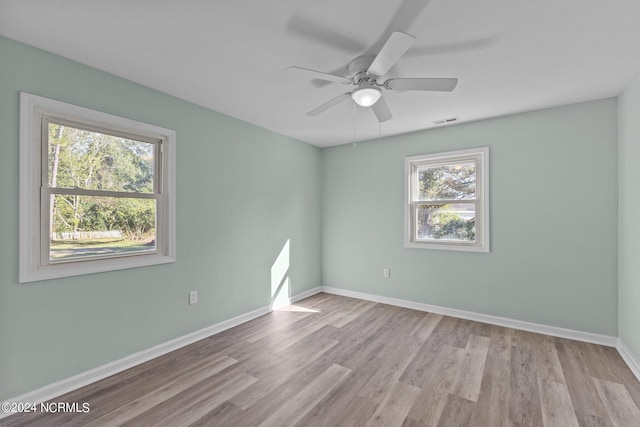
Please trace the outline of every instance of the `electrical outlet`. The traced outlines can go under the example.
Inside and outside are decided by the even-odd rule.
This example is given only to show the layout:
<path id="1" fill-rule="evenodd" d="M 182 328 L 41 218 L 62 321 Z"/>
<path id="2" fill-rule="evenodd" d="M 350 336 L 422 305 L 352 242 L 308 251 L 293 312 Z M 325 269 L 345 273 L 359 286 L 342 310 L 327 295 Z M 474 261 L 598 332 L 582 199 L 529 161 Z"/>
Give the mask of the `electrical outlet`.
<path id="1" fill-rule="evenodd" d="M 383 277 L 385 278 L 389 278 L 390 276 L 390 269 L 388 268 L 384 268 L 383 271 Z"/>
<path id="2" fill-rule="evenodd" d="M 198 297 L 197 290 L 193 290 L 195 291 L 190 291 L 189 296 L 189 305 L 192 305 L 197 303 L 198 301 Z"/>

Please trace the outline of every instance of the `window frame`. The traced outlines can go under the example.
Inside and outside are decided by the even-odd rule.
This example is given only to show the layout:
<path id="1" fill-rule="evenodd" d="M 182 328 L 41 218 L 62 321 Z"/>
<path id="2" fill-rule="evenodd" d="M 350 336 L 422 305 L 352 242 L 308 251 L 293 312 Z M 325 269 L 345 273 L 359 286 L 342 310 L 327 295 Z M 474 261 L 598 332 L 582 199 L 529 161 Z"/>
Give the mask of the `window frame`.
<path id="1" fill-rule="evenodd" d="M 175 131 L 39 96 L 21 92 L 20 97 L 20 165 L 19 282 L 23 283 L 58 278 L 175 262 Z M 58 260 L 51 260 L 49 252 L 49 217 L 50 195 L 70 192 L 97 195 L 102 192 L 107 197 L 126 197 L 127 193 L 92 190 L 78 189 L 69 190 L 48 188 L 48 145 L 48 129 L 44 128 L 49 122 L 64 123 L 86 130 L 100 132 L 155 143 L 154 193 L 130 193 L 137 198 L 153 198 L 156 202 L 156 250 Z"/>
<path id="2" fill-rule="evenodd" d="M 409 248 L 431 249 L 490 253 L 489 204 L 489 147 L 477 148 L 411 156 L 405 158 L 405 239 L 404 246 Z M 416 236 L 417 210 L 419 206 L 433 204 L 442 204 L 446 203 L 467 204 L 475 203 L 475 210 L 476 238 L 474 242 L 430 239 L 426 240 L 418 240 Z M 419 166 L 426 166 L 445 165 L 465 161 L 474 161 L 476 165 L 476 199 L 440 200 L 436 202 L 418 200 L 417 194 L 418 190 L 416 173 Z"/>

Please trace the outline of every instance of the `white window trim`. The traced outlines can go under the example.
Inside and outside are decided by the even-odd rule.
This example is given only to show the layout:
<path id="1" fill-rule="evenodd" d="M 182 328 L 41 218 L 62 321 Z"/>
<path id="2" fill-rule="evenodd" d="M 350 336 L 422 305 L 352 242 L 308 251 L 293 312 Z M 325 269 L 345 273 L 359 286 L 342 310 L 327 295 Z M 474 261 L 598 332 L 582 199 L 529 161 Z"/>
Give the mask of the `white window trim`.
<path id="1" fill-rule="evenodd" d="M 433 249 L 457 251 L 480 252 L 490 253 L 489 187 L 489 147 L 478 148 L 405 157 L 405 232 L 404 245 L 408 248 Z M 476 185 L 476 197 L 477 201 L 476 214 L 476 229 L 476 239 L 474 243 L 443 241 L 417 242 L 413 237 L 413 213 L 412 202 L 414 197 L 411 193 L 413 188 L 412 182 L 414 165 L 426 162 L 441 162 L 446 163 L 472 159 L 477 160 Z"/>
<path id="2" fill-rule="evenodd" d="M 175 131 L 54 100 L 22 92 L 20 98 L 20 168 L 19 221 L 19 282 L 22 283 L 116 270 L 161 264 L 174 262 L 176 258 L 175 201 L 175 168 L 176 136 Z M 165 241 L 159 251 L 151 253 L 100 259 L 89 259 L 41 265 L 41 222 L 42 218 L 40 189 L 41 179 L 42 146 L 41 135 L 42 131 L 41 122 L 42 116 L 51 116 L 103 128 L 113 128 L 136 135 L 141 135 L 162 140 L 162 184 L 164 201 L 161 212 L 157 213 L 165 225 L 159 224 L 158 228 L 163 227 Z"/>

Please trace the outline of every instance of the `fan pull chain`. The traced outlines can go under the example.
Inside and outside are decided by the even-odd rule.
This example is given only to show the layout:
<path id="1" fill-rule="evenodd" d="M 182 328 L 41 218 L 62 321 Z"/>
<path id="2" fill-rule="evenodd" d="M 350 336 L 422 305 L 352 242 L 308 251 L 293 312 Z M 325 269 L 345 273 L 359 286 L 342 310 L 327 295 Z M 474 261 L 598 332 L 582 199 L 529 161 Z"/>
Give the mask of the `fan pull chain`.
<path id="1" fill-rule="evenodd" d="M 353 145 L 354 147 L 357 145 L 356 142 L 356 106 L 355 102 L 352 102 L 353 108 Z"/>

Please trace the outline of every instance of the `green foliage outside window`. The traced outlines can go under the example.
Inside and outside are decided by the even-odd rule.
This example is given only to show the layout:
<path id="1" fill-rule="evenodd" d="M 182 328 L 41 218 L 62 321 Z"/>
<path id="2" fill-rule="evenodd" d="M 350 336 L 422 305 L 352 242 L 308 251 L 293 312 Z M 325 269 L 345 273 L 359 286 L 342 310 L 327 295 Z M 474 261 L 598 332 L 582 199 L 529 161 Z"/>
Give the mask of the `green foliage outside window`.
<path id="1" fill-rule="evenodd" d="M 51 237 L 55 240 L 65 233 L 69 233 L 76 239 L 88 232 L 96 232 L 119 231 L 124 238 L 131 240 L 140 240 L 152 238 L 155 233 L 155 199 L 135 198 L 135 193 L 153 193 L 154 177 L 154 144 L 49 123 L 48 183 L 50 187 L 132 193 L 132 197 L 113 197 L 78 195 L 57 195 L 53 197 L 50 212 Z"/>
<path id="2" fill-rule="evenodd" d="M 418 168 L 418 199 L 431 203 L 419 206 L 417 222 L 418 228 L 417 233 L 420 238 L 437 239 L 450 239 L 468 241 L 475 241 L 475 207 L 470 203 L 464 203 L 464 201 L 472 201 L 476 195 L 476 166 L 474 161 L 451 164 L 437 165 L 430 165 Z M 441 200 L 444 203 L 436 203 Z"/>

